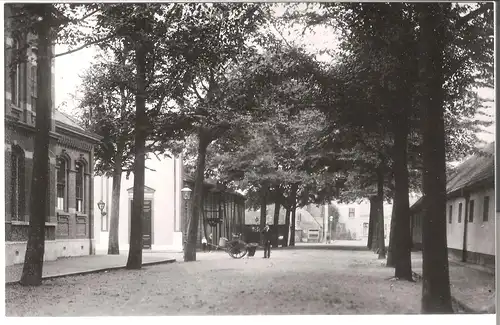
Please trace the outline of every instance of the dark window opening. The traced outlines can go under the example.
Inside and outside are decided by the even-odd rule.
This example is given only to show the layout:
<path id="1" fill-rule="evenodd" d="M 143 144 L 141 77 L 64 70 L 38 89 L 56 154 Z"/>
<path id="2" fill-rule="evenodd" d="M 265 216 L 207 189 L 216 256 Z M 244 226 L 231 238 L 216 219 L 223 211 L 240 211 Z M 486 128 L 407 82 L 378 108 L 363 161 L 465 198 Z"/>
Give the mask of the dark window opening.
<path id="1" fill-rule="evenodd" d="M 11 161 L 11 219 L 18 221 L 24 221 L 24 199 L 25 181 L 24 169 L 25 165 L 24 158 L 24 153 L 22 149 L 16 146 L 14 146 L 12 150 Z"/>
<path id="2" fill-rule="evenodd" d="M 489 201 L 490 197 L 489 196 L 485 196 L 484 198 L 483 207 L 483 221 L 488 221 L 489 209 Z"/>
<path id="3" fill-rule="evenodd" d="M 469 217 L 469 222 L 473 222 L 474 216 L 474 200 L 470 200 L 469 206 L 470 204 Z"/>
<path id="4" fill-rule="evenodd" d="M 75 192 L 76 198 L 76 211 L 84 213 L 84 169 L 82 164 L 77 162 L 76 167 L 76 194 Z"/>
<path id="5" fill-rule="evenodd" d="M 462 203 L 459 203 L 458 223 L 461 223 L 462 215 Z"/>
<path id="6" fill-rule="evenodd" d="M 60 158 L 58 159 L 57 160 L 57 166 L 56 164 L 57 172 L 57 186 L 56 184 L 57 189 L 56 198 L 57 198 L 56 205 L 57 209 L 62 210 L 66 210 L 66 181 L 67 171 L 66 162 L 64 159 Z"/>

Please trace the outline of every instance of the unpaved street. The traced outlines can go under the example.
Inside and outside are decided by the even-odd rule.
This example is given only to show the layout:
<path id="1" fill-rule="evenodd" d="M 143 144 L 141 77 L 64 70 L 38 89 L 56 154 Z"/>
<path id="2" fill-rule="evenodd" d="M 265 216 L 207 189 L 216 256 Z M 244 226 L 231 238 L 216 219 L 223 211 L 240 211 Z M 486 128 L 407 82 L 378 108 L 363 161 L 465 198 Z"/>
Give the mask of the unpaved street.
<path id="1" fill-rule="evenodd" d="M 365 251 L 314 250 L 282 250 L 273 252 L 271 259 L 262 259 L 262 251 L 258 251 L 255 258 L 234 260 L 224 253 L 198 253 L 198 262 L 184 263 L 180 255 L 175 257 L 181 262 L 147 267 L 140 271 L 121 270 L 89 275 L 48 280 L 39 288 L 24 288 L 16 284 L 6 286 L 6 316 L 54 316 L 187 315 L 304 314 L 396 314 L 419 313 L 420 307 L 421 284 L 390 280 L 394 270 L 383 266 L 374 253 Z"/>

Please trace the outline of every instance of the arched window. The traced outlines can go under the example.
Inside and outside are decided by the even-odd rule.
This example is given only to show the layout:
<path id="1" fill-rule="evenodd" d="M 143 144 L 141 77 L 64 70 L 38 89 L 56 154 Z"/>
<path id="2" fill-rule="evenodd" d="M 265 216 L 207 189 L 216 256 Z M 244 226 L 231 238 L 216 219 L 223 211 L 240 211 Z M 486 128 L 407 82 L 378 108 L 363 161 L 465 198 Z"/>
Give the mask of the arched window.
<path id="1" fill-rule="evenodd" d="M 20 93 L 22 80 L 21 69 L 20 59 L 20 42 L 15 38 L 13 38 L 12 53 L 13 66 L 10 75 L 11 80 L 11 84 L 12 104 L 19 108 L 21 105 L 21 98 Z"/>
<path id="2" fill-rule="evenodd" d="M 24 171 L 25 167 L 24 152 L 19 146 L 16 145 L 12 147 L 11 164 L 11 219 L 13 220 L 20 221 L 24 220 L 24 200 L 25 180 Z"/>
<path id="3" fill-rule="evenodd" d="M 57 183 L 56 188 L 57 186 L 57 198 L 56 205 L 57 209 L 62 210 L 67 210 L 67 188 L 66 184 L 67 180 L 67 161 L 63 158 L 58 158 L 56 162 Z"/>
<path id="4" fill-rule="evenodd" d="M 84 213 L 84 166 L 82 162 L 78 162 L 77 161 L 75 171 L 76 169 L 76 211 Z"/>
<path id="5" fill-rule="evenodd" d="M 31 95 L 30 102 L 32 109 L 32 111 L 36 111 L 37 92 L 37 66 L 32 66 L 30 69 L 30 81 Z"/>

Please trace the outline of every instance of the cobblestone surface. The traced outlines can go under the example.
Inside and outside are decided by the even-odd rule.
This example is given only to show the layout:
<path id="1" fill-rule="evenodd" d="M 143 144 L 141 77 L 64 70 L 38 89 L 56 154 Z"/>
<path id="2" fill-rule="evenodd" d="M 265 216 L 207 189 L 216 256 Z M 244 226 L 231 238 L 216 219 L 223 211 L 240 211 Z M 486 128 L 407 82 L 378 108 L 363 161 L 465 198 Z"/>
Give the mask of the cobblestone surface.
<path id="1" fill-rule="evenodd" d="M 420 307 L 421 283 L 388 280 L 393 274 L 393 269 L 384 267 L 385 261 L 379 261 L 374 253 L 365 251 L 303 250 L 274 250 L 271 259 L 262 259 L 262 251 L 258 251 L 254 258 L 236 260 L 221 252 L 198 254 L 198 261 L 187 263 L 182 262 L 147 267 L 139 271 L 119 270 L 96 274 L 56 279 L 44 281 L 42 286 L 34 288 L 25 288 L 15 284 L 6 287 L 6 316 L 82 316 L 211 315 L 286 314 L 410 314 L 419 313 Z M 181 255 L 171 254 L 177 261 L 182 261 Z"/>

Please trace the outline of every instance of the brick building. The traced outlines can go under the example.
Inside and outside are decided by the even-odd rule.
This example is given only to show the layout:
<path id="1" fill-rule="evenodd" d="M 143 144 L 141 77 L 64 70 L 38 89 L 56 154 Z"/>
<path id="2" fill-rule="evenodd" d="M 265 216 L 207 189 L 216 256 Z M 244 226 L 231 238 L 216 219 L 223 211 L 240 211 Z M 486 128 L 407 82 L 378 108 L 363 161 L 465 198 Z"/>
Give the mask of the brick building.
<path id="1" fill-rule="evenodd" d="M 63 256 L 92 255 L 93 249 L 92 223 L 93 219 L 93 148 L 99 141 L 99 137 L 86 131 L 68 116 L 58 111 L 53 106 L 50 143 L 49 147 L 50 173 L 50 190 L 47 196 L 49 209 L 46 213 L 46 229 L 45 260 L 53 260 Z M 9 68 L 12 58 L 12 48 L 26 45 L 26 40 L 12 38 L 8 30 L 8 19 L 5 19 L 6 25 L 4 37 L 5 68 L 4 72 L 5 88 L 5 108 L 4 112 L 5 124 L 5 242 L 6 265 L 24 262 L 30 214 L 30 191 L 32 175 L 36 110 L 36 48 L 29 47 L 26 54 L 28 61 Z M 5 6 L 5 18 L 9 17 L 9 6 Z M 56 95 L 52 77 L 52 99 Z"/>

